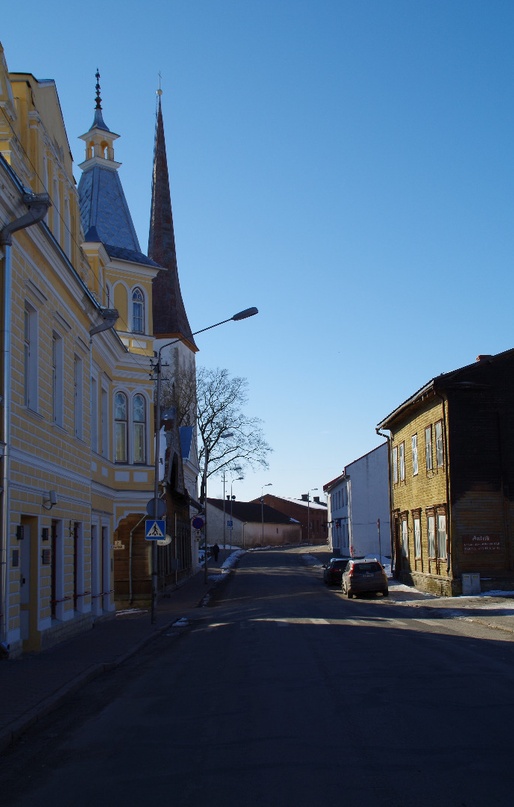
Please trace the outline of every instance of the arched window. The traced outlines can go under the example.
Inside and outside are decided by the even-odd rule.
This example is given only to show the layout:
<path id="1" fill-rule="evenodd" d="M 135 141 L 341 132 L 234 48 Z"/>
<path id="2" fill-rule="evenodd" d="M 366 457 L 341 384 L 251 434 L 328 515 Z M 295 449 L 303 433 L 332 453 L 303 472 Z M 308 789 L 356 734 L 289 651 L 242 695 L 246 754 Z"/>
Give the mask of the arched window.
<path id="1" fill-rule="evenodd" d="M 114 404 L 115 414 L 115 461 L 126 463 L 128 460 L 128 415 L 127 398 L 125 394 L 121 392 L 116 392 Z"/>
<path id="2" fill-rule="evenodd" d="M 144 333 L 145 314 L 144 297 L 142 290 L 137 286 L 132 293 L 132 331 L 135 333 Z"/>
<path id="3" fill-rule="evenodd" d="M 133 440 L 134 452 L 133 463 L 145 463 L 146 459 L 146 406 L 143 394 L 136 394 L 133 399 Z"/>

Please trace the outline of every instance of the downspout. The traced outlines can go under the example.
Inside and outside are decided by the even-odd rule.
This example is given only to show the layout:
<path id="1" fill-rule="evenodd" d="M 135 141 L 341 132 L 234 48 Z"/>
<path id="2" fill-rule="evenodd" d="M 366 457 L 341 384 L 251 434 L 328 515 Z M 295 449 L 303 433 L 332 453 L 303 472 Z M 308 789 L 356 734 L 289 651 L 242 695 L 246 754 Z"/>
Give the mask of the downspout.
<path id="1" fill-rule="evenodd" d="M 395 547 L 395 542 L 393 538 L 394 533 L 393 520 L 393 505 L 392 484 L 391 461 L 391 435 L 380 431 L 380 427 L 376 427 L 376 432 L 378 435 L 386 439 L 388 448 L 388 487 L 389 509 L 389 540 L 391 555 L 391 571 L 396 568 Z"/>
<path id="2" fill-rule="evenodd" d="M 1 422 L 0 447 L 2 462 L 2 468 L 0 484 L 0 563 L 1 567 L 0 586 L 0 647 L 5 653 L 9 653 L 8 634 L 8 598 L 7 573 L 10 547 L 9 490 L 10 458 L 10 435 L 11 403 L 10 399 L 11 381 L 11 331 L 12 327 L 11 312 L 12 285 L 11 268 L 11 260 L 12 234 L 42 221 L 46 215 L 51 203 L 48 193 L 37 194 L 25 189 L 20 201 L 27 206 L 27 212 L 22 216 L 3 226 L 0 232 L 0 248 L 3 252 L 3 269 L 1 294 L 4 302 L 0 312 L 2 351 L 1 363 L 2 367 L 1 395 L 0 404 L 3 408 Z"/>

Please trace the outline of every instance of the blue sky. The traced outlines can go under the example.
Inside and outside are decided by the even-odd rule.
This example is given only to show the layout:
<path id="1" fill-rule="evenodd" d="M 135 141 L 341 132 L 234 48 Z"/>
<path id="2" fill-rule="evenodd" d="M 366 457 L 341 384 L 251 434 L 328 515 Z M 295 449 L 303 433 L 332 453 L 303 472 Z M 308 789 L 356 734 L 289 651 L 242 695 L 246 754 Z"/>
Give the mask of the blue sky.
<path id="1" fill-rule="evenodd" d="M 261 417 L 265 437 L 273 448 L 269 471 L 250 472 L 233 487 L 239 498 L 250 499 L 265 492 L 294 497 L 322 485 L 381 442 L 374 426 L 433 376 L 473 362 L 479 353 L 496 353 L 514 347 L 512 328 L 514 61 L 514 4 L 509 0 L 173 0 L 163 3 L 113 0 L 101 7 L 24 0 L 25 24 L 5 23 L 0 37 L 10 69 L 56 80 L 78 178 L 84 145 L 77 137 L 89 129 L 93 119 L 96 68 L 100 70 L 104 120 L 121 137 L 115 144 L 123 185 L 143 250 L 147 250 L 156 93 L 160 74 L 181 287 L 192 330 L 199 330 L 251 305 L 260 308 L 258 317 L 220 327 L 198 337 L 198 362 L 249 380 L 248 415 Z M 222 496 L 222 483 L 213 479 L 208 493 Z"/>

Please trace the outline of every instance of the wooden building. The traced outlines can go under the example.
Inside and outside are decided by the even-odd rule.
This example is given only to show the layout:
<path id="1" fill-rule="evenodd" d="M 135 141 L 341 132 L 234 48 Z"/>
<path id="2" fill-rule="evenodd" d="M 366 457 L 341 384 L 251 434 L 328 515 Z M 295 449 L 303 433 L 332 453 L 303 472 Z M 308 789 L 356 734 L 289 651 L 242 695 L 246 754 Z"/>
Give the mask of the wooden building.
<path id="1" fill-rule="evenodd" d="M 389 465 L 394 574 L 403 582 L 434 593 L 445 595 L 514 588 L 514 421 L 514 349 L 495 355 L 482 355 L 472 364 L 434 378 L 379 423 L 376 431 L 389 439 Z"/>

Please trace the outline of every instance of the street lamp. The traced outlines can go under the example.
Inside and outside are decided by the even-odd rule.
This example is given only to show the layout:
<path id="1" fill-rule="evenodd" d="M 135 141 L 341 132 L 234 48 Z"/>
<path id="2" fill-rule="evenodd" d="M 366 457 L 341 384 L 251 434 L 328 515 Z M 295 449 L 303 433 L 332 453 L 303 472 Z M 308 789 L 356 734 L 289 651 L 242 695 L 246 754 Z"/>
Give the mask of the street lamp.
<path id="1" fill-rule="evenodd" d="M 149 516 L 155 518 L 159 517 L 158 505 L 159 495 L 160 442 L 161 418 L 161 382 L 162 360 L 161 354 L 164 349 L 183 340 L 175 339 L 159 347 L 156 357 L 156 362 L 153 366 L 156 382 L 155 426 L 154 467 L 154 497 Z M 157 541 L 152 541 L 151 563 L 152 569 L 151 575 L 152 579 L 151 619 L 152 625 L 156 620 L 155 610 L 157 598 Z M 255 307 L 250 307 L 235 314 L 229 318 L 194 332 L 192 337 L 231 321 L 239 321 L 256 315 L 259 310 Z M 206 468 L 204 468 L 204 484 L 206 485 Z M 206 519 L 205 513 L 205 538 L 207 534 Z"/>
<path id="2" fill-rule="evenodd" d="M 230 518 L 231 544 L 232 546 L 233 528 L 233 495 L 232 490 L 234 481 L 239 481 L 244 479 L 243 475 L 231 480 L 230 493 Z"/>
<path id="3" fill-rule="evenodd" d="M 226 473 L 224 470 L 223 475 L 223 544 L 224 552 L 226 549 Z M 239 472 L 242 470 L 240 466 L 236 466 L 233 470 Z"/>
<path id="4" fill-rule="evenodd" d="M 316 488 L 310 489 L 307 494 L 307 506 L 308 504 L 307 511 L 307 544 L 310 545 L 310 492 L 316 491 L 318 490 L 317 486 Z"/>
<path id="5" fill-rule="evenodd" d="M 261 526 L 262 524 L 261 531 L 261 544 L 264 545 L 264 506 L 263 493 L 264 487 L 272 486 L 274 484 L 272 483 L 268 483 L 264 485 L 263 485 L 261 489 Z"/>

